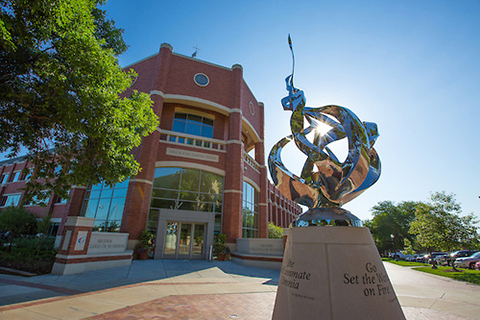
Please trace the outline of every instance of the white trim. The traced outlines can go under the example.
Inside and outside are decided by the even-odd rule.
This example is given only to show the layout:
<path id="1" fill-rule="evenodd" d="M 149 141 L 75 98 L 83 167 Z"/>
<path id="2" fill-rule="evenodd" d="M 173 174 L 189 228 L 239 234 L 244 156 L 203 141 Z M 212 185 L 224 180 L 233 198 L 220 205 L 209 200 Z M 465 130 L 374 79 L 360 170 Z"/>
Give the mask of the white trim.
<path id="1" fill-rule="evenodd" d="M 150 95 L 160 95 L 163 99 L 164 97 L 164 95 L 162 91 L 156 90 L 152 90 L 150 93 Z"/>
<path id="2" fill-rule="evenodd" d="M 229 140 L 225 142 L 227 143 L 225 144 L 238 144 L 243 145 L 243 142 L 240 140 Z"/>
<path id="3" fill-rule="evenodd" d="M 152 185 L 153 185 L 153 182 L 149 180 L 143 179 L 131 179 L 130 178 L 129 183 L 133 182 L 146 183 Z"/>
<path id="4" fill-rule="evenodd" d="M 264 203 L 259 203 L 259 206 L 268 206 L 268 204 Z"/>
<path id="5" fill-rule="evenodd" d="M 251 179 L 245 176 L 244 177 L 244 182 L 246 182 L 253 186 L 256 190 L 256 191 L 260 193 L 261 188 Z"/>
<path id="6" fill-rule="evenodd" d="M 239 114 L 243 115 L 243 113 L 241 109 L 237 108 L 230 109 L 231 111 L 231 113 L 241 113 Z"/>
<path id="7" fill-rule="evenodd" d="M 199 110 L 193 109 L 186 107 L 180 106 L 174 108 L 175 114 L 178 113 L 182 113 L 195 115 L 210 119 L 215 121 L 215 115 L 207 112 L 202 111 L 204 110 Z"/>
<path id="8" fill-rule="evenodd" d="M 159 52 L 156 53 L 151 55 L 146 57 L 146 58 L 141 59 L 126 66 L 122 67 L 122 70 L 124 70 L 128 68 L 130 68 L 135 65 L 139 63 L 149 59 L 155 56 L 159 55 Z"/>
<path id="9" fill-rule="evenodd" d="M 259 136 L 257 132 L 249 121 L 242 115 L 242 121 L 246 123 L 248 126 L 249 127 L 248 130 L 251 130 L 255 136 L 256 140 L 259 142 L 263 142 L 263 140 L 259 138 Z"/>
<path id="10" fill-rule="evenodd" d="M 217 168 L 201 164 L 191 162 L 175 161 L 157 161 L 155 164 L 155 168 L 166 167 L 178 167 L 196 169 L 202 170 L 217 174 L 223 176 L 225 176 L 225 171 Z"/>
<path id="11" fill-rule="evenodd" d="M 223 193 L 234 193 L 243 194 L 243 190 L 238 190 L 228 189 L 223 191 L 225 192 Z"/>
<path id="12" fill-rule="evenodd" d="M 175 103 L 175 102 L 197 107 L 201 107 L 204 109 L 218 112 L 225 115 L 229 115 L 232 109 L 220 104 L 207 100 L 191 96 L 174 94 L 166 94 L 161 91 L 157 90 L 152 90 L 149 95 L 159 95 L 164 99 L 164 103 Z"/>

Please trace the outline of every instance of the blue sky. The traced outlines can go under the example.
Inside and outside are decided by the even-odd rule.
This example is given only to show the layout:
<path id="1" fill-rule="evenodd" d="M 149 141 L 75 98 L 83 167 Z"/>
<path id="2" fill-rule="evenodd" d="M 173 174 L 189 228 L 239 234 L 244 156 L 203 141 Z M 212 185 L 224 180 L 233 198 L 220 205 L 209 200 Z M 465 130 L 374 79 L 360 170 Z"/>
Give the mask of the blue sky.
<path id="1" fill-rule="evenodd" d="M 480 214 L 480 192 L 478 171 L 480 128 L 480 1 L 413 1 L 201 1 L 144 1 L 109 0 L 104 8 L 117 26 L 125 29 L 124 38 L 130 48 L 120 59 L 120 65 L 125 66 L 158 52 L 161 43 L 168 42 L 176 53 L 190 55 L 195 51 L 194 46 L 201 48 L 196 58 L 228 67 L 238 63 L 244 67 L 244 78 L 259 101 L 265 102 L 266 152 L 280 139 L 289 134 L 289 112 L 283 111 L 279 101 L 286 95 L 284 79 L 291 71 L 291 57 L 286 36 L 291 33 L 296 57 L 295 86 L 304 90 L 308 105 L 314 107 L 335 104 L 350 108 L 361 120 L 378 123 L 380 135 L 375 146 L 382 161 L 382 174 L 379 181 L 362 195 L 344 207 L 362 219 L 370 218 L 370 208 L 381 201 L 426 201 L 432 191 L 444 191 L 456 194 L 465 214 L 472 212 Z M 303 162 L 303 156 L 284 157 L 287 166 L 298 174 Z"/>

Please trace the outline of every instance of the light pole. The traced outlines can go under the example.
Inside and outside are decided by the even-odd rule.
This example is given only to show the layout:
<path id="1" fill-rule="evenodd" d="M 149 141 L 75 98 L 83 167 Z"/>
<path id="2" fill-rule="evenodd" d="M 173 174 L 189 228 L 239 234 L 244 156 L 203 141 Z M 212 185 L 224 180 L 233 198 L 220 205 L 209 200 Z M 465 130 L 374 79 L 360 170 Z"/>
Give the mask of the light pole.
<path id="1" fill-rule="evenodd" d="M 393 258 L 397 261 L 398 260 L 395 248 L 395 239 L 394 241 L 395 236 L 396 235 L 392 234 L 390 236 L 392 240 L 393 250 L 394 254 Z"/>

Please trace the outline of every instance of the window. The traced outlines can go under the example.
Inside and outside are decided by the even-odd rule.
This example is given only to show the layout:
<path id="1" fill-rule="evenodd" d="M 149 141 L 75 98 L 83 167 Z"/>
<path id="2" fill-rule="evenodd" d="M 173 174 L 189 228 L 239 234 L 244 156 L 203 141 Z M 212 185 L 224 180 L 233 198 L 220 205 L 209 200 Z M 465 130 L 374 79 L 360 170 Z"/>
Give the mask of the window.
<path id="1" fill-rule="evenodd" d="M 156 168 L 153 184 L 149 218 L 147 228 L 150 230 L 156 230 L 158 221 L 158 209 L 165 208 L 177 210 L 184 210 L 210 212 L 215 214 L 215 232 L 221 232 L 221 218 L 223 202 L 223 177 L 219 175 L 204 171 L 193 169 L 174 167 Z"/>
<path id="2" fill-rule="evenodd" d="M 34 168 L 32 167 L 30 168 L 25 168 L 21 173 L 20 181 L 27 180 L 29 180 L 32 174 Z"/>
<path id="3" fill-rule="evenodd" d="M 209 79 L 205 74 L 199 73 L 195 75 L 194 78 L 195 83 L 200 86 L 203 87 L 207 86 L 209 83 Z"/>
<path id="4" fill-rule="evenodd" d="M 10 182 L 15 182 L 19 181 L 20 175 L 21 175 L 21 171 L 15 171 L 13 174 L 12 181 Z"/>
<path id="5" fill-rule="evenodd" d="M 112 187 L 110 187 L 102 183 L 95 185 L 90 185 L 86 192 L 81 214 L 83 216 L 96 219 L 93 231 L 114 232 L 119 232 L 123 215 L 129 180 L 127 180 Z"/>
<path id="6" fill-rule="evenodd" d="M 204 117 L 197 115 L 182 113 L 175 113 L 172 131 L 194 135 L 201 136 L 209 138 L 213 138 L 213 130 L 214 120 Z"/>
<path id="7" fill-rule="evenodd" d="M 258 215 L 259 211 L 258 200 L 259 199 L 258 192 L 254 187 L 246 182 L 244 182 L 243 187 L 243 227 L 242 238 L 258 238 Z"/>
<path id="8" fill-rule="evenodd" d="M 0 183 L 0 184 L 7 183 L 9 175 L 9 173 L 4 173 L 2 176 Z"/>
<path id="9" fill-rule="evenodd" d="M 58 222 L 52 222 L 46 235 L 50 237 L 55 237 L 57 235 L 60 225 L 60 223 Z"/>
<path id="10" fill-rule="evenodd" d="M 3 195 L 0 201 L 0 207 L 5 207 L 12 206 L 16 207 L 18 205 L 21 195 L 22 194 L 7 194 Z"/>
<path id="11" fill-rule="evenodd" d="M 55 202 L 53 203 L 58 204 L 65 204 L 67 203 L 67 199 L 64 199 L 57 195 L 55 198 Z"/>
<path id="12" fill-rule="evenodd" d="M 48 204 L 50 199 L 50 197 L 48 193 L 48 191 L 42 191 L 42 195 L 38 196 L 37 195 L 32 197 L 29 201 L 26 201 L 24 205 L 26 206 L 30 206 L 35 205 L 44 206 Z"/>

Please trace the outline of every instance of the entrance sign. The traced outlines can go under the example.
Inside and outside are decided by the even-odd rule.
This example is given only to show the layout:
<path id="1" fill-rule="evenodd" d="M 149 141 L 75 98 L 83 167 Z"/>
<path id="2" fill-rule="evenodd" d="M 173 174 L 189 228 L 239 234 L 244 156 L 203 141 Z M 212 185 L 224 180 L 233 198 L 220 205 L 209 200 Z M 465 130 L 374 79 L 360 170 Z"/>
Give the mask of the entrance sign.
<path id="1" fill-rule="evenodd" d="M 92 232 L 95 221 L 94 218 L 72 216 L 67 218 L 65 225 L 62 242 L 54 264 L 52 270 L 52 274 L 65 275 L 82 273 L 86 271 L 117 267 L 130 265 L 132 258 L 132 250 L 127 250 L 128 233 Z"/>
<path id="2" fill-rule="evenodd" d="M 357 197 L 378 180 L 381 172 L 380 160 L 373 146 L 379 134 L 375 123 L 361 121 L 352 111 L 344 107 L 333 105 L 316 108 L 306 106 L 306 99 L 303 91 L 294 87 L 293 79 L 294 71 L 285 80 L 288 96 L 282 99 L 283 109 L 292 112 L 290 124 L 292 134 L 280 140 L 271 150 L 268 161 L 271 176 L 278 189 L 288 198 L 308 207 L 308 211 L 298 217 L 289 231 L 282 266 L 273 316 L 273 320 L 294 319 L 378 319 L 401 320 L 405 318 L 369 230 L 361 227 L 361 220 L 341 206 Z M 291 140 L 306 157 L 301 173 L 296 175 L 289 171 L 283 163 L 281 157 L 282 150 Z M 343 141 L 349 150 L 342 162 L 330 149 L 330 143 Z M 288 41 L 293 57 L 293 48 L 290 35 Z"/>
<path id="3" fill-rule="evenodd" d="M 128 238 L 122 233 L 91 232 L 92 233 L 89 245 L 88 253 L 92 254 L 103 253 L 108 253 L 123 252 L 127 250 L 127 242 Z"/>

